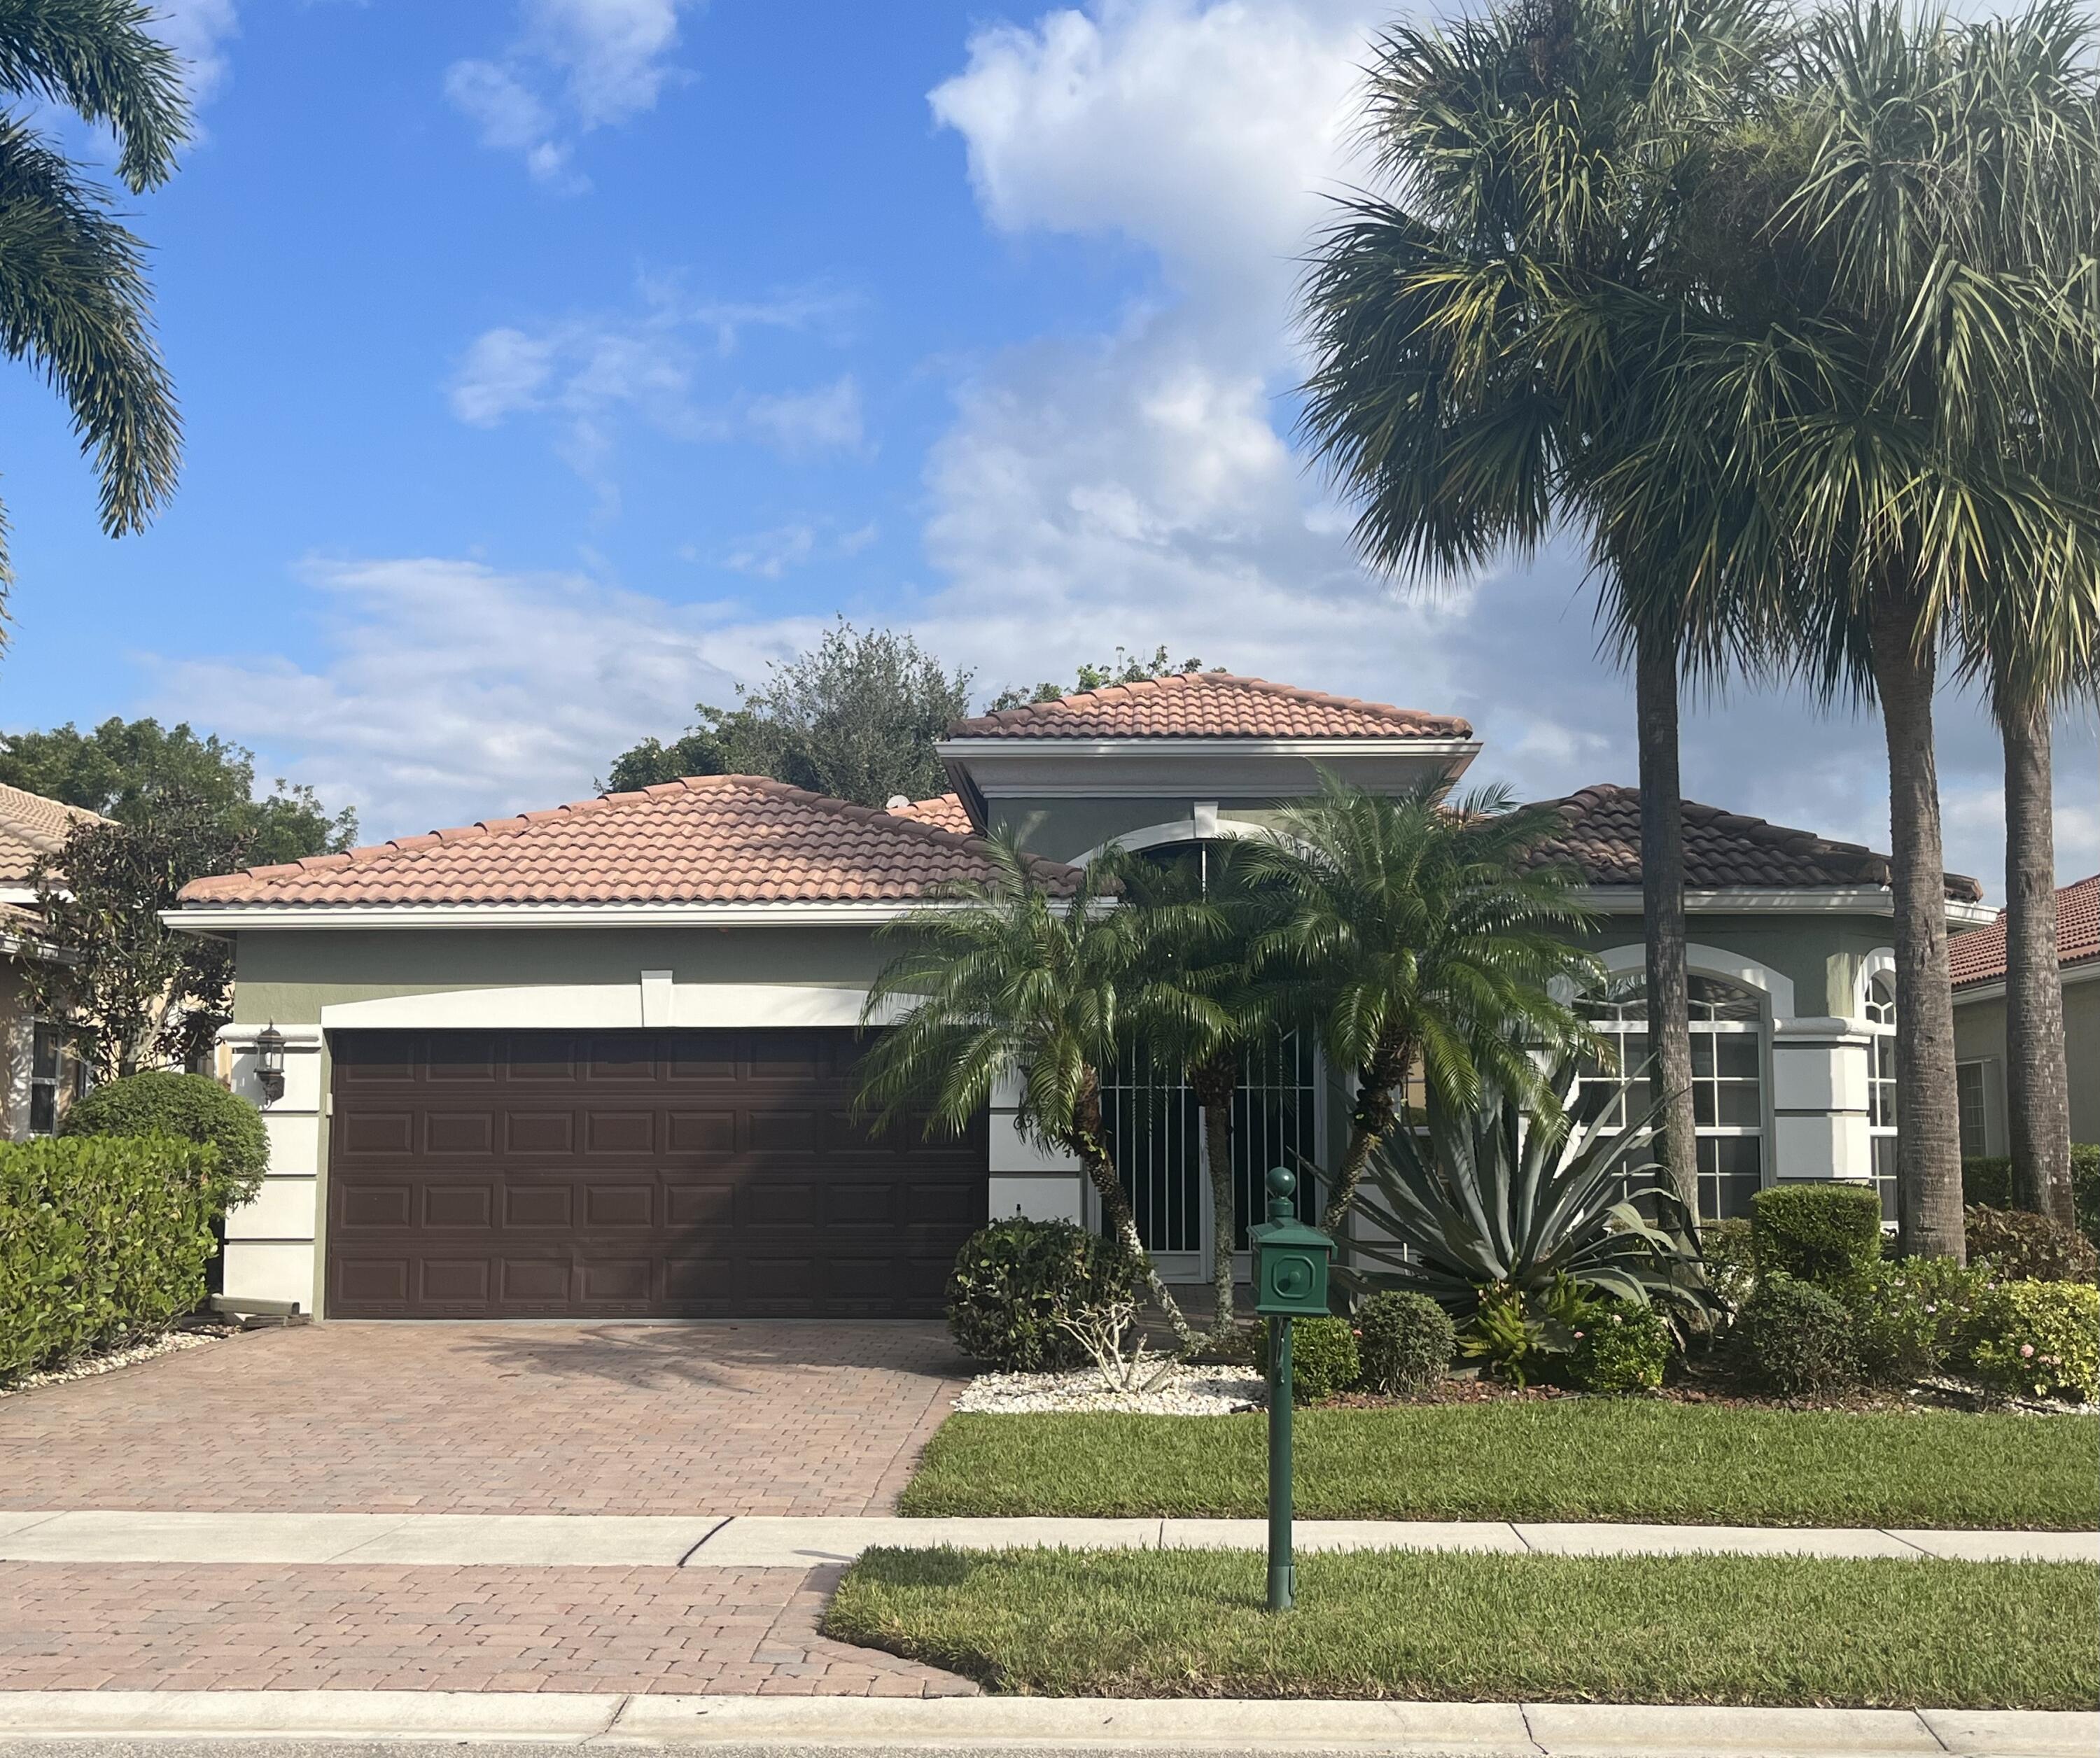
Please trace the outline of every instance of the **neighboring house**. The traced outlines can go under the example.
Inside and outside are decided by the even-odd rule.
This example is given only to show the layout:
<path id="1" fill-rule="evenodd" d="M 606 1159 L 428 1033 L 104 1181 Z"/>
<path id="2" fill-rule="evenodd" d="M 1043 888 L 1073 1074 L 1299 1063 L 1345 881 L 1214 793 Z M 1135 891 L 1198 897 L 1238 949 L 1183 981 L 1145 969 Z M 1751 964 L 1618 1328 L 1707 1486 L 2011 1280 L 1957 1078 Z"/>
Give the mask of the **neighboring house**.
<path id="1" fill-rule="evenodd" d="M 2001 1156 L 2010 1152 L 2005 1073 L 2006 1054 L 2006 927 L 2002 910 L 1991 923 L 1955 936 L 1949 949 L 1954 988 L 1957 1072 L 1963 1153 L 1967 1156 Z M 2081 1143 L 2100 1142 L 2100 874 L 2058 891 L 2058 949 L 2062 976 L 2071 1139 Z"/>
<path id="2" fill-rule="evenodd" d="M 883 813 L 752 778 L 702 778 L 192 884 L 174 920 L 234 941 L 236 1087 L 264 1103 L 257 1044 L 271 1025 L 283 1041 L 281 1095 L 266 1103 L 271 1171 L 258 1200 L 229 1218 L 228 1293 L 291 1300 L 331 1316 L 933 1315 L 957 1245 L 986 1215 L 1092 1216 L 1080 1173 L 1018 1135 L 1008 1098 L 962 1141 L 868 1138 L 853 1117 L 855 1024 L 888 949 L 874 935 L 945 880 L 983 874 L 982 831 L 1011 825 L 1056 888 L 1112 841 L 1136 850 L 1257 833 L 1317 786 L 1320 768 L 1379 789 L 1459 775 L 1480 751 L 1465 721 L 1220 674 L 1193 674 L 1110 688 L 962 721 L 940 747 L 955 793 Z M 1687 809 L 1701 1170 L 1713 1201 L 1736 1213 L 1759 1185 L 1790 1178 L 1871 1179 L 1885 1166 L 1892 1113 L 1875 1076 L 1891 919 L 1886 861 L 1864 849 L 1696 805 Z M 1193 1102 L 1116 1071 L 1110 1113 L 1147 1240 L 1175 1276 L 1205 1274 L 1212 1248 Z M 1637 1063 L 1640 933 L 1637 795 L 1600 786 L 1558 803 L 1566 827 L 1552 852 L 1579 865 L 1604 921 L 1595 945 L 1619 983 L 1600 1001 Z M 1238 1120 L 1247 1207 L 1260 1171 L 1295 1152 L 1324 1161 L 1335 1098 L 1312 1046 L 1290 1041 L 1250 1072 Z M 1950 919 L 1988 919 L 1973 881 L 1948 879 Z"/>
<path id="3" fill-rule="evenodd" d="M 51 957 L 40 936 L 44 921 L 37 907 L 34 877 L 40 865 L 60 850 L 74 822 L 97 819 L 95 813 L 0 783 L 0 1139 L 15 1140 L 53 1133 L 67 1103 L 84 1085 L 84 1067 L 68 1052 L 59 1026 L 33 1018 L 23 994 L 23 974 L 28 963 Z"/>

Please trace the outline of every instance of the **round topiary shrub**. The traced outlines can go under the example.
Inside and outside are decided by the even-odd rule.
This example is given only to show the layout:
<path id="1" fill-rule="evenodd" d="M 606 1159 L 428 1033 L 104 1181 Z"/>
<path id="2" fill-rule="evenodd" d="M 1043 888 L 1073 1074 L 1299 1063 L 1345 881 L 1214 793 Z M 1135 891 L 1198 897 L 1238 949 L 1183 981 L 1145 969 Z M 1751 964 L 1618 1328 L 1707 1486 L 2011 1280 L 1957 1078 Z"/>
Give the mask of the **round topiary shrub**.
<path id="1" fill-rule="evenodd" d="M 1599 1302 L 1576 1333 L 1569 1359 L 1568 1376 L 1577 1389 L 1595 1394 L 1621 1395 L 1660 1390 L 1675 1341 L 1661 1313 L 1648 1305 L 1610 1300 Z"/>
<path id="2" fill-rule="evenodd" d="M 1355 1315 L 1363 1389 L 1382 1395 L 1414 1397 L 1426 1393 L 1447 1370 L 1457 1348 L 1456 1327 L 1440 1306 L 1426 1295 L 1410 1291 L 1386 1290 L 1370 1295 Z"/>
<path id="3" fill-rule="evenodd" d="M 2100 1253 L 2083 1234 L 2046 1215 L 1979 1205 L 1965 1210 L 1965 1231 L 1968 1256 L 1971 1263 L 1988 1260 L 2004 1280 L 2091 1283 L 2100 1278 Z"/>
<path id="4" fill-rule="evenodd" d="M 253 1106 L 205 1075 L 149 1070 L 94 1087 L 73 1102 L 60 1126 L 62 1137 L 126 1137 L 168 1136 L 218 1148 L 221 1192 L 214 1193 L 221 1208 L 233 1207 L 253 1196 L 268 1165 L 268 1139 L 260 1114 Z"/>
<path id="5" fill-rule="evenodd" d="M 1361 1359 L 1356 1335 L 1348 1320 L 1330 1316 L 1292 1320 L 1293 1403 L 1304 1404 L 1320 1402 L 1357 1386 L 1361 1376 Z"/>
<path id="6" fill-rule="evenodd" d="M 1792 1276 L 1761 1272 L 1758 1289 L 1745 1311 L 1742 1321 L 1752 1363 L 1758 1377 L 1774 1390 L 1789 1397 L 1843 1390 L 1857 1384 L 1860 1369 L 1853 1342 L 1853 1318 L 1847 1308 L 1830 1293 Z"/>
<path id="7" fill-rule="evenodd" d="M 1755 1269 L 1759 1275 L 1780 1274 L 1823 1287 L 1843 1286 L 1868 1270 L 1882 1255 L 1882 1215 L 1879 1199 L 1873 1190 L 1862 1185 L 1832 1183 L 1805 1183 L 1778 1186 L 1759 1192 L 1751 1203 Z"/>
<path id="8" fill-rule="evenodd" d="M 1088 1360 L 1085 1348 L 1063 1325 L 1105 1305 L 1134 1298 L 1138 1268 L 1114 1243 L 1065 1221 L 1035 1221 L 1017 1217 L 993 1223 L 973 1236 L 960 1251 L 947 1289 L 947 1316 L 951 1335 L 964 1353 L 1008 1372 L 1055 1372 L 1078 1368 Z"/>

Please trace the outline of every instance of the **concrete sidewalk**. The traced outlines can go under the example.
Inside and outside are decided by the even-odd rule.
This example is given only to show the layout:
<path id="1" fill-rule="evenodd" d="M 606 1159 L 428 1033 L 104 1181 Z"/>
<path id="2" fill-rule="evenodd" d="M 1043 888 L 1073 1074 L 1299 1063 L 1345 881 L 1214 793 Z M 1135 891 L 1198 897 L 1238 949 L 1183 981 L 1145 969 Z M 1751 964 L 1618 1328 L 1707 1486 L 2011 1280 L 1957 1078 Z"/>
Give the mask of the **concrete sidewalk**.
<path id="1" fill-rule="evenodd" d="M 371 1563 L 464 1566 L 808 1568 L 849 1562 L 871 1546 L 1263 1549 L 1266 1526 L 1255 1520 L 831 1518 L 200 1513 L 83 1510 L 0 1513 L 0 1562 L 226 1564 Z M 1400 1549 L 1599 1555 L 1721 1553 L 1882 1558 L 2100 1562 L 2100 1533 L 1534 1523 L 1299 1521 L 1296 1541 L 1303 1550 Z"/>
<path id="2" fill-rule="evenodd" d="M 407 1747 L 460 1742 L 776 1752 L 827 1751 L 1121 1751 L 1185 1754 L 1321 1751 L 1467 1755 L 1467 1758 L 1573 1758 L 1583 1754 L 1706 1754 L 1777 1758 L 1955 1753 L 1978 1758 L 2060 1758 L 2100 1748 L 2100 1714 L 2005 1712 L 1723 1708 L 1553 1704 L 971 1698 L 915 1701 L 339 1690 L 264 1692 L 73 1692 L 0 1694 L 0 1751 L 22 1743 L 183 1739 L 213 1751 L 240 1739 L 300 1747 L 333 1739 Z"/>

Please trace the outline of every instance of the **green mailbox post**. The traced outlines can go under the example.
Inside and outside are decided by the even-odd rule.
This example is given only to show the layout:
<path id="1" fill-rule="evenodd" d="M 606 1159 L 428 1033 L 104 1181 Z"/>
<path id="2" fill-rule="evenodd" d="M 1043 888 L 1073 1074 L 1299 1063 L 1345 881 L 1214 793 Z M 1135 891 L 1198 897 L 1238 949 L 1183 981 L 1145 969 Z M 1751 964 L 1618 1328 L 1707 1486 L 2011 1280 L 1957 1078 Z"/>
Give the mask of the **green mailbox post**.
<path id="1" fill-rule="evenodd" d="M 1267 1602 L 1271 1611 L 1290 1609 L 1295 1596 L 1295 1566 L 1292 1546 L 1292 1320 L 1298 1316 L 1327 1315 L 1329 1271 L 1335 1244 L 1328 1235 L 1296 1219 L 1295 1200 L 1297 1178 L 1289 1169 L 1278 1165 L 1268 1173 L 1268 1220 L 1248 1229 L 1253 1254 L 1256 1311 L 1269 1321 L 1269 1519 Z"/>

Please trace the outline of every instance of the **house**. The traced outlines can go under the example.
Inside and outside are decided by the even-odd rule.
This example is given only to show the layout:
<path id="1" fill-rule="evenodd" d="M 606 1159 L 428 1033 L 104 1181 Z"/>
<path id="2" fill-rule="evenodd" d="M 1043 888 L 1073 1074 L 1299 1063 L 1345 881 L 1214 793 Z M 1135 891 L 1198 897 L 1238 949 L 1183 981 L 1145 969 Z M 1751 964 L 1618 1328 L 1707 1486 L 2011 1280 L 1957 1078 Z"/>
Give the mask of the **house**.
<path id="1" fill-rule="evenodd" d="M 1220 673 L 1113 686 L 960 722 L 940 746 L 954 793 L 885 812 L 819 798 L 767 779 L 704 777 L 192 884 L 173 919 L 235 945 L 236 1023 L 227 1030 L 238 1087 L 262 1104 L 272 1144 L 271 1174 L 255 1201 L 229 1218 L 226 1289 L 340 1316 L 909 1315 L 935 1313 L 955 1247 L 989 1215 L 1090 1218 L 1079 1171 L 1023 1138 L 1002 1103 L 962 1140 L 871 1139 L 853 1116 L 856 1024 L 886 949 L 874 936 L 943 881 L 984 873 L 982 831 L 1010 825 L 1055 888 L 1112 842 L 1142 850 L 1260 832 L 1328 771 L 1379 789 L 1461 775 L 1480 749 L 1466 721 Z M 1712 1201 L 1732 1213 L 1775 1179 L 1887 1178 L 1890 901 L 1886 860 L 1862 848 L 1696 805 L 1687 811 L 1702 1175 Z M 1107 1096 L 1142 1228 L 1170 1276 L 1201 1277 L 1213 1251 L 1192 1102 L 1119 1069 Z M 1555 853 L 1580 866 L 1603 920 L 1596 949 L 1621 983 L 1597 1004 L 1639 1062 L 1641 952 L 1637 795 L 1598 786 L 1561 800 Z M 1336 1106 L 1312 1046 L 1287 1041 L 1249 1074 L 1239 1125 L 1242 1185 L 1293 1152 L 1322 1164 Z M 1984 919 L 1974 881 L 1949 878 L 1950 919 Z"/>
<path id="2" fill-rule="evenodd" d="M 34 1019 L 24 994 L 24 976 L 29 965 L 52 956 L 39 936 L 43 921 L 38 907 L 34 881 L 38 868 L 60 850 L 75 822 L 98 821 L 95 813 L 0 783 L 0 1139 L 20 1140 L 53 1133 L 66 1104 L 84 1083 L 84 1067 L 68 1052 L 58 1025 Z"/>
<path id="3" fill-rule="evenodd" d="M 1949 946 L 1953 981 L 1957 1089 L 1964 1156 L 2001 1156 L 2010 1152 L 2005 1084 L 2007 949 L 2005 914 L 2001 910 L 1991 922 L 1957 936 Z M 2079 1143 L 2100 1142 L 2100 874 L 2058 891 L 2058 953 L 2062 975 L 2071 1139 Z"/>

